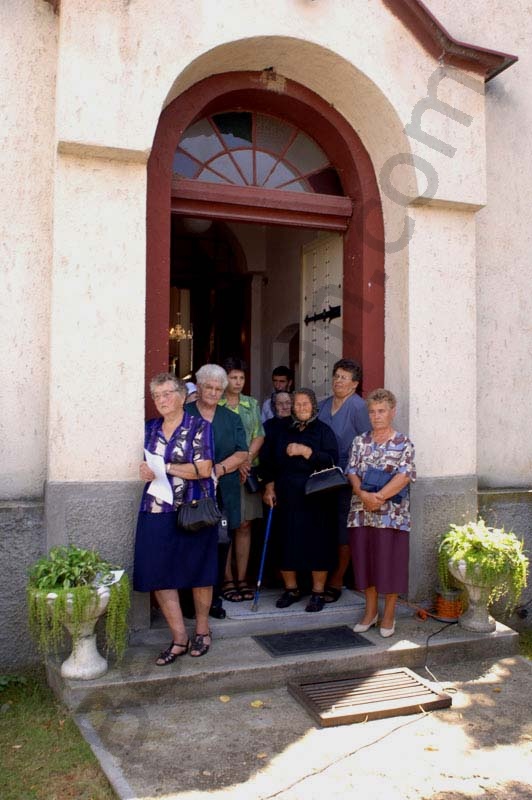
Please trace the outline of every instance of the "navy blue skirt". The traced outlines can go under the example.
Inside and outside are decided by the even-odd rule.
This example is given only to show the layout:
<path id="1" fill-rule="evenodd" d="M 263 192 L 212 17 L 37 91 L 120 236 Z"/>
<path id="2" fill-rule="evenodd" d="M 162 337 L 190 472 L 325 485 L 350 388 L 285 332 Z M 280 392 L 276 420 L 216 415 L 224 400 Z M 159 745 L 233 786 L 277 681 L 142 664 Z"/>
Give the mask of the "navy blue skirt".
<path id="1" fill-rule="evenodd" d="M 159 513 L 140 512 L 137 525 L 134 561 L 133 588 L 142 592 L 165 589 L 204 587 L 216 584 L 218 567 L 217 559 L 218 551 L 217 543 L 218 535 L 217 526 L 206 528 L 196 532 L 189 532 L 177 527 L 177 512 Z"/>

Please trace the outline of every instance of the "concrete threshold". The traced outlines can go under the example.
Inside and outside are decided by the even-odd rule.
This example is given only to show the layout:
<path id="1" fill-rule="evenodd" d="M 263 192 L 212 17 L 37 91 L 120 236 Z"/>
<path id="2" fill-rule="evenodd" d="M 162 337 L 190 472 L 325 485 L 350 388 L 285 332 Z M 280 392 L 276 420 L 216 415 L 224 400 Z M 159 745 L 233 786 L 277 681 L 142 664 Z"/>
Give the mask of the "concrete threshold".
<path id="1" fill-rule="evenodd" d="M 456 624 L 446 625 L 433 619 L 421 620 L 409 609 L 401 608 L 397 616 L 396 634 L 384 640 L 375 627 L 364 634 L 371 646 L 277 657 L 273 658 L 252 637 L 257 634 L 352 624 L 361 616 L 362 600 L 354 593 L 345 591 L 342 599 L 317 614 L 304 613 L 304 602 L 285 611 L 275 609 L 274 601 L 278 593 L 270 593 L 261 598 L 259 613 L 251 612 L 249 603 L 228 609 L 228 620 L 212 620 L 213 644 L 208 654 L 202 658 L 181 657 L 171 666 L 157 667 L 154 663 L 160 649 L 168 644 L 168 632 L 160 627 L 136 635 L 121 664 L 112 666 L 106 675 L 93 681 L 74 681 L 61 679 L 59 661 L 51 661 L 48 666 L 48 679 L 57 696 L 71 709 L 82 712 L 100 708 L 139 707 L 151 702 L 176 702 L 209 696 L 268 690 L 283 687 L 290 681 L 312 681 L 401 666 L 413 668 L 485 658 L 497 659 L 513 655 L 518 652 L 518 633 L 499 623 L 492 634 L 478 634 L 466 631 Z"/>

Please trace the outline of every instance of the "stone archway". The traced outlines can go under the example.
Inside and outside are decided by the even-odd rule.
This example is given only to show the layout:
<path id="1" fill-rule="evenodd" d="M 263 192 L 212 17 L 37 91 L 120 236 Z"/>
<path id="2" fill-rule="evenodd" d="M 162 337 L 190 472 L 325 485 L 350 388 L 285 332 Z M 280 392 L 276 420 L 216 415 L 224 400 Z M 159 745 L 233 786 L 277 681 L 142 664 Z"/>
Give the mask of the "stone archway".
<path id="1" fill-rule="evenodd" d="M 326 153 L 342 177 L 344 192 L 352 205 L 345 223 L 343 300 L 345 311 L 343 335 L 343 351 L 356 354 L 365 365 L 367 386 L 381 385 L 384 373 L 384 250 L 374 243 L 383 241 L 383 217 L 375 172 L 369 156 L 359 137 L 343 117 L 317 94 L 295 82 L 282 78 L 282 90 L 273 91 L 263 73 L 233 72 L 209 77 L 192 86 L 170 103 L 161 114 L 148 164 L 147 221 L 146 376 L 166 368 L 168 319 L 161 311 L 167 307 L 170 226 L 172 161 L 179 138 L 187 127 L 202 115 L 227 107 L 247 108 L 268 111 L 294 122 L 303 130 L 311 130 L 313 137 Z M 326 228 L 332 212 L 328 203 L 307 210 Z M 205 216 L 220 201 L 218 197 L 205 200 Z M 283 209 L 283 222 L 290 224 L 290 210 Z M 271 204 L 263 203 L 266 213 L 276 213 Z M 300 215 L 292 224 L 302 224 Z M 196 202 L 194 213 L 202 213 Z M 266 216 L 264 221 L 276 221 Z"/>

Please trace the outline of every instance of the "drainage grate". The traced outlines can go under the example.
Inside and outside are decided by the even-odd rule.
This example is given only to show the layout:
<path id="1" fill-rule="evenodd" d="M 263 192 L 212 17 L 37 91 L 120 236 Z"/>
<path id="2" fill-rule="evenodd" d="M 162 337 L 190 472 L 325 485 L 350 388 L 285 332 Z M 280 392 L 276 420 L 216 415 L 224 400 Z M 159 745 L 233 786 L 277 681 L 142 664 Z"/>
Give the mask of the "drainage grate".
<path id="1" fill-rule="evenodd" d="M 289 682 L 288 688 L 291 693 L 321 726 L 329 726 L 352 723 L 400 715 L 412 714 L 451 706 L 452 698 L 445 693 L 434 690 L 429 684 L 407 668 L 397 668 L 360 675 L 345 679 L 298 684 Z"/>
<path id="2" fill-rule="evenodd" d="M 365 646 L 375 646 L 371 642 L 359 634 L 354 633 L 349 626 L 339 626 L 274 634 L 256 635 L 251 637 L 273 657 L 279 657 L 289 655 L 295 655 Z"/>

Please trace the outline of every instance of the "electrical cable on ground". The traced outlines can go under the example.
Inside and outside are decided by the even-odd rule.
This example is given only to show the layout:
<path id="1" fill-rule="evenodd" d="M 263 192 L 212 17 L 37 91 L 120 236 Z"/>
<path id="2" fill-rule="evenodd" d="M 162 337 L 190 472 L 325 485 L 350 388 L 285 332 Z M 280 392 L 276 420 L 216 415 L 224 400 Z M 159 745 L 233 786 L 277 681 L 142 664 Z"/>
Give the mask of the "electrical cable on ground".
<path id="1" fill-rule="evenodd" d="M 384 740 L 393 733 L 417 722 L 432 713 L 428 711 L 421 711 L 419 716 L 416 716 L 408 721 L 399 725 L 377 738 L 343 755 L 320 768 L 314 770 L 310 773 L 301 777 L 289 785 L 271 794 L 261 796 L 260 800 L 271 800 L 294 788 L 296 786 L 301 784 L 306 780 L 310 778 L 323 773 L 331 767 L 336 765 L 356 754 Z"/>

